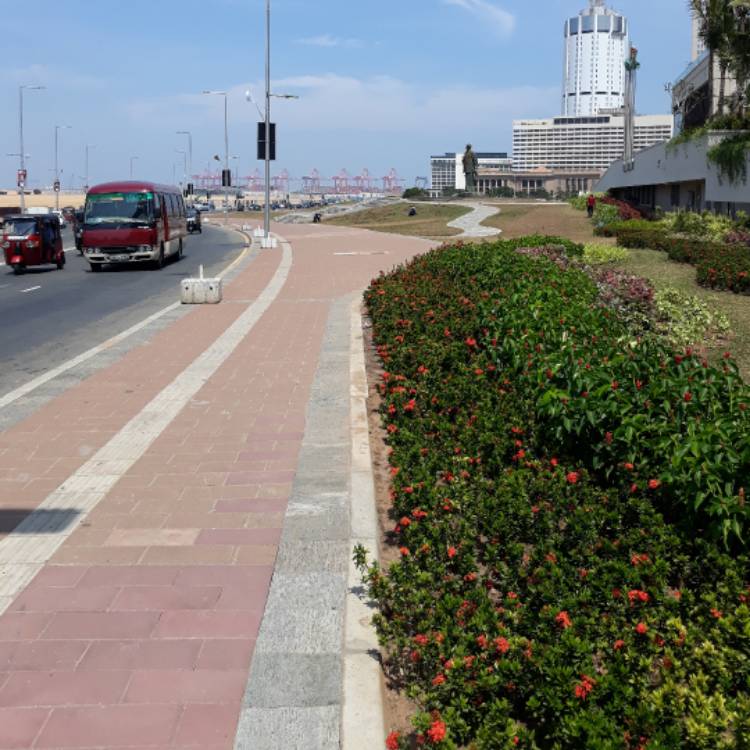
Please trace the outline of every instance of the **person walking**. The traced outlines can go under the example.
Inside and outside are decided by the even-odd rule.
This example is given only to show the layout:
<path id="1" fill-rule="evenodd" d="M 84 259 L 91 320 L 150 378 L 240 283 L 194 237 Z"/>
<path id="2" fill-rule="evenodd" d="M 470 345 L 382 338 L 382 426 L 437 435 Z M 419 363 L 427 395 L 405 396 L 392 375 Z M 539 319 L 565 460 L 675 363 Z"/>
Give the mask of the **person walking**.
<path id="1" fill-rule="evenodd" d="M 596 204 L 596 199 L 593 194 L 589 194 L 587 201 L 587 213 L 589 218 L 592 218 Z"/>

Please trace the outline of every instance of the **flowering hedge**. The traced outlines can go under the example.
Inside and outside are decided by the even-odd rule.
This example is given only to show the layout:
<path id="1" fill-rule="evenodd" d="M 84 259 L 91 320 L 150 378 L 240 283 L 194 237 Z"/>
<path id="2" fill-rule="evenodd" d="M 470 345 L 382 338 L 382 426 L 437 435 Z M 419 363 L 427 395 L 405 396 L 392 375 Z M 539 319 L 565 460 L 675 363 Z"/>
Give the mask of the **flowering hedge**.
<path id="1" fill-rule="evenodd" d="M 626 225 L 619 225 L 617 229 L 618 244 L 627 248 L 649 248 L 665 251 L 672 260 L 693 264 L 697 267 L 696 280 L 700 285 L 742 293 L 750 293 L 750 247 L 739 242 L 731 243 L 719 243 L 714 241 L 670 235 L 662 229 L 657 228 L 651 229 L 631 228 Z"/>
<path id="2" fill-rule="evenodd" d="M 597 287 L 586 275 L 537 253 L 514 251 L 539 241 L 524 240 L 436 250 L 374 281 L 366 296 L 384 372 L 380 387 L 390 452 L 394 525 L 391 536 L 402 557 L 386 571 L 366 565 L 364 549 L 355 554 L 380 609 L 376 622 L 392 676 L 404 684 L 421 709 L 414 719 L 418 743 L 433 747 L 568 749 L 750 748 L 750 562 L 741 547 L 749 529 L 744 487 L 750 472 L 749 395 L 730 358 L 715 369 L 689 351 L 675 353 L 654 339 L 635 342 L 620 316 L 600 304 Z M 406 747 L 406 739 L 393 732 L 386 743 L 389 748 Z"/>

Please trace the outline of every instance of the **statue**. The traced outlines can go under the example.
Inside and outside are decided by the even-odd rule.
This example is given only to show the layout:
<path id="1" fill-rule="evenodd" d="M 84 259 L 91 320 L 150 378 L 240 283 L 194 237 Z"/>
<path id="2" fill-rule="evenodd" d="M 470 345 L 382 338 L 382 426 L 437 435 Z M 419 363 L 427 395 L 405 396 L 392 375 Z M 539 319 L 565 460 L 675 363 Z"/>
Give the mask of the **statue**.
<path id="1" fill-rule="evenodd" d="M 463 166 L 466 182 L 466 191 L 470 193 L 475 192 L 476 186 L 476 179 L 478 168 L 478 160 L 472 149 L 471 144 L 467 144 L 463 159 Z"/>

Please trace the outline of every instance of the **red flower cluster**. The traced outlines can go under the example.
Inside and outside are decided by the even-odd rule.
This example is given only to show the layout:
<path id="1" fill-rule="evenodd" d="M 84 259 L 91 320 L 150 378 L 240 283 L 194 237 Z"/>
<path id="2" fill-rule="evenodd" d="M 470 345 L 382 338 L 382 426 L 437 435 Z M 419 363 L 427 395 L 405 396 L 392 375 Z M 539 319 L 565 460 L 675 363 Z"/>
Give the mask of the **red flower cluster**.
<path id="1" fill-rule="evenodd" d="M 563 610 L 564 611 L 559 612 L 555 619 L 556 623 L 562 627 L 562 629 L 566 629 L 572 627 L 572 621 L 567 612 Z"/>
<path id="2" fill-rule="evenodd" d="M 584 674 L 585 675 L 581 675 L 581 680 L 575 687 L 574 692 L 576 697 L 581 700 L 586 700 L 596 684 L 594 679 Z"/>
<path id="3" fill-rule="evenodd" d="M 446 737 L 447 732 L 445 723 L 440 720 L 434 720 L 426 735 L 433 744 L 438 744 L 443 741 Z"/>

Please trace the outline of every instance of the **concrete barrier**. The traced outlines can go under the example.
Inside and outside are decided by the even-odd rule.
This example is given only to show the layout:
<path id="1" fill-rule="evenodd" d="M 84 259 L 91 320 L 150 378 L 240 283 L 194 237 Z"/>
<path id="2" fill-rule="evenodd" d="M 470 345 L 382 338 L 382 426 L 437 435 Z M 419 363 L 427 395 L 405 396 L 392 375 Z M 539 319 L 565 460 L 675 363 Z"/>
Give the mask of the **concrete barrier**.
<path id="1" fill-rule="evenodd" d="M 191 278 L 182 280 L 181 285 L 181 304 L 217 304 L 221 302 L 223 297 L 223 286 L 221 278 L 204 278 L 203 273 L 203 267 L 201 264 L 199 279 Z"/>

